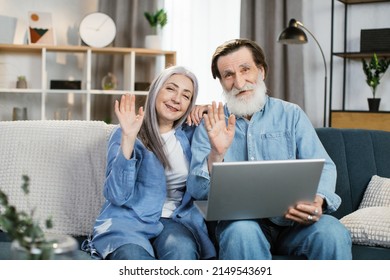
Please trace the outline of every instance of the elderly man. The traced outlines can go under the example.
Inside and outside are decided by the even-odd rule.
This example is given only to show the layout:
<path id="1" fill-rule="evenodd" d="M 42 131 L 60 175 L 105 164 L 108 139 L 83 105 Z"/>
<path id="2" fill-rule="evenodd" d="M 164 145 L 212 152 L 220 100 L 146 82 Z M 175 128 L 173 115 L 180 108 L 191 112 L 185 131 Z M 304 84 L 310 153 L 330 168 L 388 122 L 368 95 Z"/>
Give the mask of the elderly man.
<path id="1" fill-rule="evenodd" d="M 268 96 L 264 81 L 268 68 L 263 50 L 255 42 L 244 39 L 236 39 L 225 43 L 218 47 L 213 55 L 211 69 L 214 78 L 218 78 L 222 86 L 226 101 L 225 105 L 213 103 L 204 117 L 204 124 L 196 129 L 192 142 L 192 158 L 187 186 L 190 193 L 197 199 L 207 199 L 213 162 L 232 161 L 272 160 L 325 158 L 326 160 L 316 195 L 313 201 L 302 202 L 288 209 L 283 217 L 277 217 L 266 219 L 223 221 L 218 221 L 215 231 L 218 243 L 220 259 L 271 259 L 273 254 L 283 254 L 303 256 L 309 259 L 351 259 L 351 239 L 348 231 L 335 217 L 326 214 L 335 211 L 342 201 L 335 193 L 336 167 L 326 152 L 306 114 L 297 105 Z"/>

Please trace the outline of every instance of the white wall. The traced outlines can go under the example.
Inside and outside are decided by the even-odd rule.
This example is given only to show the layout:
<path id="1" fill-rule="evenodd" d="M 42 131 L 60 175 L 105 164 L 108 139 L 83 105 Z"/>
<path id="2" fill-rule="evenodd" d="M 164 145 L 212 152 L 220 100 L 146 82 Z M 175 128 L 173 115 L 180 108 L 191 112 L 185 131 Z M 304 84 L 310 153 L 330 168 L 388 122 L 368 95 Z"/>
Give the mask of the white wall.
<path id="1" fill-rule="evenodd" d="M 315 127 L 319 127 L 323 126 L 324 107 L 325 81 L 325 69 L 323 59 L 319 48 L 313 38 L 307 33 L 308 43 L 302 46 L 304 49 L 304 76 L 305 110 L 309 117 Z M 316 38 L 322 49 L 324 54 L 327 68 L 327 100 L 329 101 L 329 89 L 330 51 L 331 9 L 331 1 L 313 1 L 303 0 L 303 18 L 299 20 L 307 29 L 311 31 Z"/>
<path id="2" fill-rule="evenodd" d="M 0 0 L 0 16 L 14 17 L 20 21 L 21 26 L 27 29 L 28 17 L 28 11 L 34 11 L 47 12 L 52 13 L 53 25 L 55 30 L 57 42 L 58 45 L 64 45 L 69 44 L 74 45 L 78 44 L 78 26 L 82 18 L 87 14 L 97 10 L 98 0 L 85 0 L 81 1 L 77 0 L 52 0 L 48 1 L 34 0 Z M 6 32 L 8 33 L 12 30 L 2 30 L 1 33 Z"/>

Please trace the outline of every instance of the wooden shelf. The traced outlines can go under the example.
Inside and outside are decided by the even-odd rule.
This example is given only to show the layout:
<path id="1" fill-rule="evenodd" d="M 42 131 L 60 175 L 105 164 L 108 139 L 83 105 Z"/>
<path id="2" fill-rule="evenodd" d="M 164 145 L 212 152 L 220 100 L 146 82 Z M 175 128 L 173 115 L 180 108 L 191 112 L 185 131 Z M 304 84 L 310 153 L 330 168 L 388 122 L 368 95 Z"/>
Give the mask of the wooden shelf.
<path id="1" fill-rule="evenodd" d="M 370 58 L 373 56 L 374 52 L 366 53 L 367 52 L 350 52 L 346 53 L 334 53 L 334 55 L 345 58 L 354 59 Z M 375 52 L 376 53 L 378 58 L 386 58 L 390 57 L 390 51 L 388 52 Z"/>
<path id="2" fill-rule="evenodd" d="M 386 2 L 390 2 L 389 0 L 338 0 L 338 1 L 343 3 L 346 4 L 356 4 L 373 3 Z"/>
<path id="3" fill-rule="evenodd" d="M 344 128 L 367 129 L 382 130 L 386 131 L 390 131 L 390 112 L 385 112 L 381 111 L 377 112 L 359 111 L 331 111 L 332 118 L 331 127 L 338 128 Z"/>
<path id="4" fill-rule="evenodd" d="M 134 53 L 138 56 L 159 56 L 157 55 L 165 56 L 166 61 L 166 65 L 176 65 L 176 52 L 174 51 L 155 50 L 151 49 L 135 48 L 110 47 L 100 48 L 96 48 L 85 46 L 74 46 L 70 45 L 66 46 L 40 45 L 27 45 L 5 44 L 0 44 L 0 52 L 6 52 L 13 53 L 11 52 L 22 53 L 33 53 L 40 54 L 44 48 L 48 52 L 57 52 L 80 53 L 85 53 L 89 51 L 93 53 L 102 54 L 108 54 L 112 55 L 119 54 L 126 55 L 124 54 Z"/>

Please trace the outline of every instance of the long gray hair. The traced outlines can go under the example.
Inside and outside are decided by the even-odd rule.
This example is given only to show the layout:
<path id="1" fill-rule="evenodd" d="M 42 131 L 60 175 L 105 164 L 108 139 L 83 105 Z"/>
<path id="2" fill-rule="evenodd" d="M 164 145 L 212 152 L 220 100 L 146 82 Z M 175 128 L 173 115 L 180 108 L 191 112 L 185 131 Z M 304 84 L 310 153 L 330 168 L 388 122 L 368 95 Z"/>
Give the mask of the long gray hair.
<path id="1" fill-rule="evenodd" d="M 164 70 L 155 78 L 150 87 L 145 106 L 145 113 L 143 123 L 139 132 L 138 136 L 145 146 L 153 152 L 163 165 L 166 168 L 171 168 L 169 161 L 164 149 L 162 140 L 159 131 L 158 119 L 156 107 L 156 98 L 166 82 L 172 75 L 179 74 L 187 77 L 193 82 L 194 91 L 192 96 L 191 103 L 186 112 L 182 117 L 174 122 L 173 128 L 175 129 L 183 124 L 189 114 L 195 105 L 196 100 L 198 93 L 198 82 L 196 76 L 189 70 L 182 66 L 172 66 Z"/>

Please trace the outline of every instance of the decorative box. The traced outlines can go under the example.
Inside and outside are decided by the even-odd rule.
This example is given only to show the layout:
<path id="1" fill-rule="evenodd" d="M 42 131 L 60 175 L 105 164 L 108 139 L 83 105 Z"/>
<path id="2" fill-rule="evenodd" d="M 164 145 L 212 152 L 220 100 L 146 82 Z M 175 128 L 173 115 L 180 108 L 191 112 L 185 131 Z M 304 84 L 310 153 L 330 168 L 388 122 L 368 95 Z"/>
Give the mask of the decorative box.
<path id="1" fill-rule="evenodd" d="M 390 51 L 390 28 L 384 28 L 380 29 L 371 29 L 361 30 L 360 51 L 363 52 L 386 52 Z"/>

